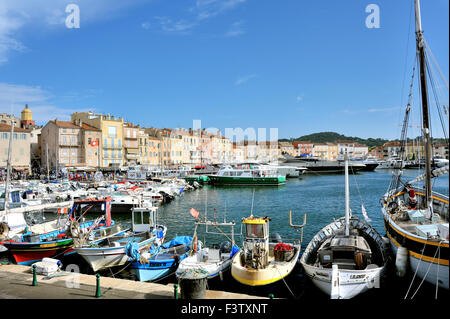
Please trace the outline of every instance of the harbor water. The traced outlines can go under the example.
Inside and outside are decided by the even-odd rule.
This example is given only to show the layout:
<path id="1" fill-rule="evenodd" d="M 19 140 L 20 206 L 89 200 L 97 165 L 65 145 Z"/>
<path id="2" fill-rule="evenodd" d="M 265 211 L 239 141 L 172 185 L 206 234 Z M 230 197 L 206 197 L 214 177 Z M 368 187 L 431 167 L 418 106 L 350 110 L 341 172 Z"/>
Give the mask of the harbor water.
<path id="1" fill-rule="evenodd" d="M 288 179 L 285 185 L 279 186 L 247 187 L 216 186 L 206 185 L 202 188 L 189 192 L 160 207 L 158 211 L 158 222 L 168 227 L 166 239 L 169 240 L 177 235 L 193 236 L 195 219 L 188 213 L 192 207 L 200 212 L 202 219 L 206 214 L 209 220 L 226 221 L 234 221 L 236 225 L 234 231 L 237 245 L 242 247 L 241 226 L 241 219 L 252 214 L 259 217 L 267 216 L 271 218 L 270 233 L 277 232 L 284 241 L 300 240 L 300 233 L 289 226 L 289 210 L 292 210 L 293 224 L 303 224 L 303 214 L 307 214 L 306 223 L 303 234 L 302 250 L 306 247 L 311 239 L 321 228 L 345 214 L 344 174 L 306 174 L 298 178 Z M 382 236 L 385 232 L 380 207 L 380 199 L 388 188 L 392 174 L 391 170 L 379 169 L 372 172 L 362 172 L 349 176 L 350 188 L 350 206 L 353 215 L 363 219 L 360 205 L 364 205 L 372 225 Z M 272 291 L 276 297 L 281 297 L 302 299 L 317 298 L 325 300 L 329 298 L 321 293 L 312 285 L 299 266 L 281 285 L 287 286 L 277 291 Z M 390 272 L 379 289 L 374 289 L 356 298 L 386 298 L 403 299 L 411 281 L 411 277 L 400 279 Z M 208 283 L 211 289 L 262 295 L 270 292 L 250 288 L 242 292 L 243 287 L 238 285 L 229 273 L 223 279 Z M 134 274 L 127 268 L 121 267 L 102 271 L 102 275 L 135 280 Z M 207 244 L 218 243 L 227 240 L 223 235 L 205 233 L 204 228 L 199 227 L 198 239 Z M 448 174 L 433 180 L 434 190 L 448 196 L 449 192 Z M 435 289 L 424 282 L 415 298 L 434 299 Z M 117 222 L 128 226 L 132 217 L 128 213 L 115 213 L 112 217 Z M 405 170 L 403 174 L 406 180 L 410 180 L 417 176 L 417 170 Z M 175 276 L 171 276 L 160 281 L 161 283 L 176 282 Z M 438 290 L 439 299 L 448 297 L 448 291 Z M 421 281 L 417 279 L 411 290 L 414 291 Z M 90 273 L 85 264 L 81 272 Z M 83 263 L 74 257 L 69 262 Z M 211 227 L 207 232 L 216 232 Z M 230 229 L 220 228 L 226 232 Z"/>

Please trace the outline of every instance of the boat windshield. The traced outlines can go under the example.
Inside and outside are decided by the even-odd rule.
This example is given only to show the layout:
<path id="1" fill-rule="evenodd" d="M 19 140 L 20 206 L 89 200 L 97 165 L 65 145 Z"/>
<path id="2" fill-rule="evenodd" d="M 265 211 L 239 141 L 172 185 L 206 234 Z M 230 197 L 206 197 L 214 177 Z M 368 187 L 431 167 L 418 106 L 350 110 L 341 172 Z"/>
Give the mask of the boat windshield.
<path id="1" fill-rule="evenodd" d="M 247 224 L 246 227 L 246 234 L 247 238 L 263 238 L 264 236 L 264 224 Z"/>

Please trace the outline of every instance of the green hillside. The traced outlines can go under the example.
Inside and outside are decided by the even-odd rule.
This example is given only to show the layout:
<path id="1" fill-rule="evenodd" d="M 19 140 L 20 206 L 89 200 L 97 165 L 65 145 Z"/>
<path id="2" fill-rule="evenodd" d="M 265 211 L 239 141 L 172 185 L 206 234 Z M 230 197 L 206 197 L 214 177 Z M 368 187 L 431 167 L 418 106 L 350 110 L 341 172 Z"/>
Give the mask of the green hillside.
<path id="1" fill-rule="evenodd" d="M 321 133 L 316 133 L 303 136 L 297 138 L 285 139 L 280 139 L 280 141 L 285 141 L 289 142 L 298 141 L 309 141 L 315 143 L 322 143 L 329 142 L 334 143 L 339 140 L 348 140 L 362 144 L 366 145 L 370 148 L 377 146 L 381 146 L 389 140 L 378 138 L 371 138 L 365 139 L 357 137 L 351 137 L 336 133 L 337 132 L 319 132 Z"/>

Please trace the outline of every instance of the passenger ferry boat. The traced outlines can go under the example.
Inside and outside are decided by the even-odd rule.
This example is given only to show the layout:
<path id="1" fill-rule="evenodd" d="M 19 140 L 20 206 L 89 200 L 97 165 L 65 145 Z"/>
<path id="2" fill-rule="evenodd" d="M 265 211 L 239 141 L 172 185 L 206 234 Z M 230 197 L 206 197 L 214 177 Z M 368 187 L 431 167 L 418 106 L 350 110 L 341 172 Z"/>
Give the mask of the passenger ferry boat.
<path id="1" fill-rule="evenodd" d="M 259 185 L 276 186 L 285 184 L 286 180 L 286 176 L 279 175 L 270 167 L 247 165 L 247 167 L 243 166 L 238 168 L 234 168 L 230 166 L 226 166 L 220 169 L 216 175 L 208 175 L 211 184 L 216 185 L 253 185 L 257 186 Z"/>

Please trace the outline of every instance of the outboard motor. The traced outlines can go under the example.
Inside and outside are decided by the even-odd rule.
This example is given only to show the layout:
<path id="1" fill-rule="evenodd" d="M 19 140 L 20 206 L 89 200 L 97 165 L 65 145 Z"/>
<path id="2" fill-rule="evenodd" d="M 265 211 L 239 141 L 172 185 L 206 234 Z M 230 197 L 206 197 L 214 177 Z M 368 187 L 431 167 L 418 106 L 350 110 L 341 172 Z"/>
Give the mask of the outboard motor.
<path id="1" fill-rule="evenodd" d="M 282 243 L 282 239 L 280 235 L 278 234 L 280 233 L 275 232 L 271 234 L 270 235 L 270 242 L 275 243 Z"/>
<path id="2" fill-rule="evenodd" d="M 223 242 L 222 242 L 219 247 L 219 252 L 220 254 L 225 253 L 231 253 L 231 251 L 232 247 L 231 242 L 227 241 Z"/>

